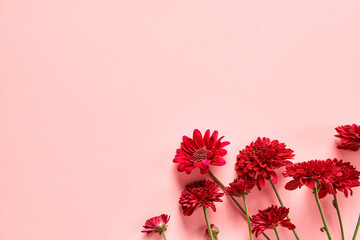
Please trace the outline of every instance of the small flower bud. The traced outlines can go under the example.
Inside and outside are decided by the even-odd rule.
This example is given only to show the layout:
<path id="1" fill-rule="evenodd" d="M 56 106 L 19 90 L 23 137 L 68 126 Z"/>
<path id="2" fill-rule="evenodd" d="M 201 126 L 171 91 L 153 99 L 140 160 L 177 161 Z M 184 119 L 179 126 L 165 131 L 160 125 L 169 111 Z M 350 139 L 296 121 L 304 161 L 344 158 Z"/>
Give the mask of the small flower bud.
<path id="1" fill-rule="evenodd" d="M 213 224 L 210 225 L 213 236 L 214 237 L 215 237 L 219 234 L 219 230 L 218 227 L 217 227 Z M 206 233 L 210 238 L 210 235 L 208 231 L 208 229 L 206 229 Z"/>

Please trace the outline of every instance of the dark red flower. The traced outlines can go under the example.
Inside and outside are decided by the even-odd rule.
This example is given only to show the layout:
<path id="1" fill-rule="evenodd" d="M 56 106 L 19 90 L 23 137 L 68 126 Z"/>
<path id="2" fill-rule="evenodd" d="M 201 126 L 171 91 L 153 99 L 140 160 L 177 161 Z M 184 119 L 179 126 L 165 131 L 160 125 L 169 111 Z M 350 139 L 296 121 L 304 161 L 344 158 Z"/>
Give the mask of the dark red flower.
<path id="1" fill-rule="evenodd" d="M 240 196 L 248 194 L 253 188 L 256 184 L 256 182 L 254 179 L 247 176 L 239 176 L 239 177 L 235 179 L 232 183 L 228 184 L 231 186 L 225 188 L 225 190 L 227 193 L 227 195 L 230 195 L 240 197 Z"/>
<path id="2" fill-rule="evenodd" d="M 198 208 L 202 206 L 208 207 L 212 208 L 215 213 L 216 209 L 214 202 L 223 202 L 220 198 L 225 194 L 219 192 L 220 188 L 215 182 L 207 180 L 203 180 L 201 181 L 197 181 L 186 186 L 186 189 L 182 193 L 179 202 L 182 206 L 183 214 L 186 216 L 190 216 Z"/>
<path id="3" fill-rule="evenodd" d="M 167 225 L 165 225 L 169 222 L 170 216 L 166 215 L 167 214 L 162 214 L 162 215 L 151 218 L 146 221 L 144 227 L 143 225 L 144 229 L 140 232 L 152 233 L 150 232 L 156 232 L 160 234 L 163 232 L 165 232 L 167 229 Z"/>
<path id="4" fill-rule="evenodd" d="M 254 142 L 252 142 L 241 151 L 237 157 L 235 168 L 239 176 L 247 175 L 257 180 L 257 185 L 260 191 L 264 187 L 265 183 L 265 179 L 272 179 L 274 183 L 277 183 L 278 177 L 274 170 L 291 163 L 291 162 L 286 159 L 293 159 L 294 155 L 292 150 L 286 147 L 285 143 L 281 143 L 277 140 L 270 141 L 270 138 L 259 138 Z"/>
<path id="5" fill-rule="evenodd" d="M 360 149 L 360 126 L 355 124 L 350 125 L 338 126 L 338 127 L 334 129 L 339 133 L 335 136 L 340 138 L 341 140 L 341 144 L 337 146 L 337 148 L 342 149 L 348 150 L 357 151 Z"/>
<path id="6" fill-rule="evenodd" d="M 323 183 L 327 190 L 333 194 L 335 193 L 333 186 L 334 180 L 336 176 L 341 176 L 341 171 L 340 167 L 336 166 L 334 162 L 330 159 L 326 160 L 314 160 L 297 163 L 287 166 L 286 167 L 286 171 L 282 174 L 286 177 L 293 177 L 293 179 L 285 185 L 285 188 L 289 190 L 293 190 L 299 187 L 300 189 L 304 184 L 310 188 L 315 188 L 315 182 Z"/>
<path id="7" fill-rule="evenodd" d="M 337 190 L 343 192 L 346 198 L 347 196 L 348 198 L 348 194 L 352 195 L 352 189 L 350 188 L 360 186 L 359 178 L 360 176 L 360 172 L 356 170 L 356 168 L 348 162 L 343 162 L 343 160 L 337 160 L 336 158 L 332 160 L 336 166 L 339 167 L 342 174 L 339 176 L 334 176 L 334 181 L 332 182 L 332 186 L 335 192 L 335 194 Z M 322 181 L 320 185 L 321 187 L 318 194 L 319 194 L 319 198 L 323 198 L 324 197 L 328 194 L 332 194 L 323 182 Z"/>
<path id="8" fill-rule="evenodd" d="M 252 233 L 255 233 L 256 237 L 257 237 L 261 234 L 267 229 L 272 229 L 276 227 L 280 224 L 280 225 L 289 229 L 289 230 L 293 230 L 295 229 L 295 225 L 289 222 L 291 221 L 285 217 L 289 214 L 289 208 L 274 206 L 273 204 L 272 206 L 264 210 L 260 210 L 259 209 L 258 214 L 252 216 L 251 219 L 253 227 L 252 229 Z"/>
<path id="9" fill-rule="evenodd" d="M 190 174 L 195 167 L 199 167 L 203 175 L 209 171 L 209 164 L 213 165 L 222 166 L 226 164 L 226 162 L 223 157 L 226 156 L 227 151 L 223 148 L 231 143 L 226 141 L 222 142 L 223 137 L 218 138 L 218 131 L 214 131 L 210 137 L 210 130 L 206 130 L 204 138 L 198 129 L 195 129 L 193 133 L 193 139 L 183 135 L 183 141 L 181 144 L 181 148 L 177 149 L 175 157 L 173 160 L 174 163 L 180 163 L 177 167 L 178 171 L 182 172 L 184 171 L 189 174 Z"/>

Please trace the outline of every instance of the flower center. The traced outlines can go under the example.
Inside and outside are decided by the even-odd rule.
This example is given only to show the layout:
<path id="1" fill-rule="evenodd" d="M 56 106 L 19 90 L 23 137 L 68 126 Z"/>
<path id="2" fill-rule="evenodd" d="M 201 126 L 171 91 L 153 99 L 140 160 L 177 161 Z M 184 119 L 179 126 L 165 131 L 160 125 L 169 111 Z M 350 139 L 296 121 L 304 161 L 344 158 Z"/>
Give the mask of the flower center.
<path id="1" fill-rule="evenodd" d="M 207 154 L 208 150 L 206 148 L 202 148 L 197 150 L 196 150 L 193 155 L 193 159 L 196 161 L 203 161 L 201 160 L 207 159 Z"/>
<path id="2" fill-rule="evenodd" d="M 167 230 L 167 226 L 163 223 L 161 223 L 155 227 L 154 231 L 160 233 L 165 232 Z"/>

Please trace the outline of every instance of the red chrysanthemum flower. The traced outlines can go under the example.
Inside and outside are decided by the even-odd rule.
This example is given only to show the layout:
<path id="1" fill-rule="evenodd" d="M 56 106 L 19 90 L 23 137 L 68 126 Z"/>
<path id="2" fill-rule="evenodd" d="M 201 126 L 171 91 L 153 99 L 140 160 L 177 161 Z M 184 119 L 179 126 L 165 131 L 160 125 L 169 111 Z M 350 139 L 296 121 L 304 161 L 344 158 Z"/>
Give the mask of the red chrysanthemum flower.
<path id="1" fill-rule="evenodd" d="M 300 189 L 304 184 L 310 188 L 314 188 L 316 182 L 323 183 L 323 185 L 327 190 L 333 194 L 335 193 L 333 186 L 334 181 L 335 177 L 341 176 L 342 175 L 340 167 L 336 166 L 334 162 L 330 159 L 325 160 L 314 160 L 292 164 L 293 165 L 286 166 L 286 171 L 282 174 L 286 177 L 293 177 L 293 179 L 285 185 L 285 188 L 289 190 L 293 190 L 299 187 Z"/>
<path id="2" fill-rule="evenodd" d="M 289 208 L 274 206 L 273 204 L 272 206 L 264 210 L 260 210 L 259 209 L 258 214 L 252 216 L 251 219 L 253 227 L 252 232 L 253 234 L 254 232 L 257 238 L 260 234 L 261 234 L 267 229 L 272 229 L 280 225 L 289 229 L 289 230 L 293 230 L 295 229 L 295 225 L 289 222 L 291 221 L 285 217 L 289 214 Z"/>
<path id="3" fill-rule="evenodd" d="M 183 136 L 183 141 L 181 144 L 181 148 L 177 149 L 176 155 L 172 162 L 179 163 L 177 169 L 181 172 L 185 171 L 186 173 L 190 174 L 194 168 L 199 167 L 203 175 L 209 171 L 209 164 L 213 165 L 222 166 L 226 164 L 226 162 L 223 157 L 227 154 L 227 151 L 223 148 L 231 143 L 226 141 L 222 142 L 223 137 L 218 138 L 218 131 L 214 131 L 210 137 L 210 130 L 206 130 L 204 138 L 198 129 L 195 129 L 193 133 L 193 137 L 192 139 L 186 136 Z"/>
<path id="4" fill-rule="evenodd" d="M 230 195 L 240 197 L 243 195 L 247 195 L 253 188 L 256 184 L 256 182 L 254 179 L 247 176 L 239 176 L 239 177 L 235 179 L 232 183 L 228 184 L 231 186 L 225 188 L 227 195 Z"/>
<path id="5" fill-rule="evenodd" d="M 359 178 L 360 176 L 360 172 L 356 170 L 356 168 L 348 162 L 343 162 L 343 160 L 337 160 L 336 157 L 333 161 L 335 165 L 341 169 L 341 175 L 339 176 L 334 176 L 334 180 L 332 183 L 333 188 L 335 192 L 335 194 L 337 190 L 343 192 L 346 198 L 347 196 L 348 198 L 349 192 L 351 196 L 353 192 L 351 188 L 354 187 L 360 186 Z M 327 190 L 326 185 L 325 185 L 322 181 L 320 185 L 321 187 L 318 194 L 319 194 L 319 198 L 323 198 L 324 197 L 328 194 L 333 194 Z"/>
<path id="6" fill-rule="evenodd" d="M 260 191 L 264 187 L 265 183 L 265 179 L 272 179 L 274 183 L 277 183 L 278 177 L 274 170 L 291 163 L 291 162 L 286 159 L 293 159 L 294 155 L 292 150 L 286 147 L 285 143 L 281 143 L 277 140 L 270 141 L 270 138 L 259 138 L 254 142 L 252 142 L 241 151 L 237 157 L 237 161 L 235 167 L 238 175 L 242 176 L 247 175 L 257 180 L 257 185 Z"/>
<path id="7" fill-rule="evenodd" d="M 186 186 L 186 189 L 182 193 L 179 202 L 182 206 L 183 214 L 186 216 L 190 216 L 198 208 L 202 206 L 211 207 L 214 212 L 216 211 L 216 206 L 215 208 L 214 202 L 223 202 L 220 198 L 225 194 L 219 192 L 220 188 L 215 182 L 207 180 L 203 180 L 201 181 L 197 181 Z"/>
<path id="8" fill-rule="evenodd" d="M 171 217 L 166 214 L 162 214 L 162 215 L 151 218 L 146 221 L 144 227 L 143 225 L 144 229 L 140 232 L 152 233 L 150 232 L 156 232 L 160 234 L 161 234 L 167 230 L 167 225 L 166 225 L 169 221 L 170 218 Z"/>
<path id="9" fill-rule="evenodd" d="M 342 149 L 348 150 L 357 151 L 360 149 L 360 126 L 355 124 L 350 125 L 338 126 L 338 127 L 334 129 L 339 133 L 335 136 L 340 138 L 341 140 L 341 144 L 337 146 L 337 148 Z"/>

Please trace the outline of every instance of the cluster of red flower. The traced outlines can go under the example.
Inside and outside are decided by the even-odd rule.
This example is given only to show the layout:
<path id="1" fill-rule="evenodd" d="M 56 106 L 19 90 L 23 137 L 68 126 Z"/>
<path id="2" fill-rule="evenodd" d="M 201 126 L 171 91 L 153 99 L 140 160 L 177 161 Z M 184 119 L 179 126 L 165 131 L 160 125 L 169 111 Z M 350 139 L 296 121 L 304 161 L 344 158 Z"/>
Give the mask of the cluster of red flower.
<path id="1" fill-rule="evenodd" d="M 286 170 L 282 173 L 284 177 L 293 177 L 291 181 L 286 184 L 285 189 L 294 190 L 305 185 L 313 190 L 321 215 L 322 211 L 319 199 L 329 195 L 334 195 L 335 206 L 339 212 L 336 196 L 338 190 L 343 192 L 345 196 L 352 195 L 352 188 L 360 185 L 360 172 L 348 162 L 336 159 L 318 160 L 312 160 L 304 162 L 294 163 L 288 160 L 295 158 L 292 150 L 277 140 L 272 141 L 268 138 L 259 138 L 239 152 L 235 166 L 238 176 L 227 188 L 215 177 L 209 168 L 210 165 L 221 166 L 226 164 L 224 157 L 227 152 L 224 148 L 230 142 L 222 141 L 223 137 L 218 138 L 218 132 L 214 131 L 212 135 L 208 129 L 203 136 L 199 130 L 195 129 L 192 138 L 184 136 L 180 147 L 177 151 L 173 162 L 178 163 L 177 170 L 189 174 L 197 167 L 203 175 L 208 173 L 214 181 L 206 180 L 199 181 L 189 184 L 182 193 L 179 200 L 184 216 L 190 216 L 197 208 L 203 208 L 208 229 L 207 233 L 212 240 L 217 238 L 219 231 L 217 227 L 209 223 L 207 212 L 208 207 L 216 212 L 215 202 L 222 202 L 221 197 L 226 193 L 247 217 L 250 237 L 251 240 L 253 232 L 257 236 L 262 234 L 269 239 L 264 232 L 267 229 L 273 229 L 279 240 L 279 236 L 276 227 L 280 225 L 293 231 L 296 238 L 300 239 L 295 230 L 295 225 L 290 222 L 289 209 L 284 206 L 275 187 L 278 177 L 275 170 L 284 166 Z M 272 206 L 264 210 L 259 210 L 257 214 L 250 217 L 248 213 L 246 197 L 256 184 L 260 191 L 265 185 L 266 180 L 269 180 L 282 206 Z M 354 124 L 336 127 L 338 134 L 334 136 L 341 138 L 341 143 L 337 148 L 355 151 L 360 150 L 360 126 Z M 164 232 L 170 217 L 164 214 L 146 221 L 143 232 L 158 232 L 166 239 Z M 243 197 L 245 210 L 244 210 L 234 197 Z M 324 216 L 322 216 L 324 223 L 324 228 L 329 238 L 331 238 Z M 220 187 L 225 191 L 222 193 Z"/>

